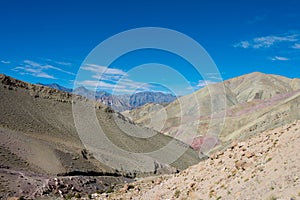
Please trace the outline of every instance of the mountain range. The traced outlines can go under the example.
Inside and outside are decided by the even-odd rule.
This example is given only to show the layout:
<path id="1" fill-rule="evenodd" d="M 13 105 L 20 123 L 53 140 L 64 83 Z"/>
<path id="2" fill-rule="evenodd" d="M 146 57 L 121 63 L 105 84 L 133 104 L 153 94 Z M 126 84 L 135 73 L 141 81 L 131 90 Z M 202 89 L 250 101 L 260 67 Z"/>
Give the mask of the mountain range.
<path id="1" fill-rule="evenodd" d="M 218 83 L 208 85 L 192 94 L 180 97 L 169 103 L 161 103 L 167 94 L 138 93 L 133 97 L 129 95 L 116 96 L 103 92 L 95 93 L 83 87 L 77 88 L 71 93 L 58 85 L 47 86 L 27 83 L 5 75 L 0 75 L 0 133 L 1 137 L 0 146 L 0 199 L 15 196 L 29 198 L 60 198 L 78 197 L 100 199 L 229 199 L 254 199 L 259 195 L 265 199 L 287 198 L 294 199 L 299 196 L 300 176 L 298 148 L 300 124 L 300 79 L 292 79 L 281 76 L 255 72 Z M 106 104 L 118 105 L 120 111 L 126 106 L 134 109 L 117 112 Z M 176 161 L 168 161 L 180 152 L 184 153 Z M 99 124 L 101 128 L 95 128 L 95 124 Z M 108 140 L 112 145 L 107 148 Z M 99 137 L 104 132 L 106 137 Z M 144 103 L 151 100 L 155 103 Z"/>
<path id="2" fill-rule="evenodd" d="M 95 92 L 84 87 L 83 86 L 73 89 L 66 88 L 60 85 L 55 83 L 49 84 L 37 83 L 40 85 L 46 86 L 52 88 L 62 91 L 81 95 L 91 99 L 95 99 L 97 101 L 109 106 L 115 110 L 121 112 L 126 110 L 130 110 L 144 105 L 148 103 L 153 103 L 164 104 L 169 103 L 176 100 L 176 96 L 168 93 L 156 92 L 138 92 L 131 95 L 127 94 L 119 95 L 114 95 L 104 91 L 99 91 L 99 90 Z"/>

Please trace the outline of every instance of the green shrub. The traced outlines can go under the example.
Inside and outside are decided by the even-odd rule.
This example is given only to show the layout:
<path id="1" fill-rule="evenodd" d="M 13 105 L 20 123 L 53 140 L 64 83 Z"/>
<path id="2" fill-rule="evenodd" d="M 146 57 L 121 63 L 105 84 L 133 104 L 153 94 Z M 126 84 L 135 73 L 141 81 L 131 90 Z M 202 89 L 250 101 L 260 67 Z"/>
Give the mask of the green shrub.
<path id="1" fill-rule="evenodd" d="M 175 199 L 176 198 L 179 198 L 180 194 L 180 190 L 176 190 L 174 194 Z"/>

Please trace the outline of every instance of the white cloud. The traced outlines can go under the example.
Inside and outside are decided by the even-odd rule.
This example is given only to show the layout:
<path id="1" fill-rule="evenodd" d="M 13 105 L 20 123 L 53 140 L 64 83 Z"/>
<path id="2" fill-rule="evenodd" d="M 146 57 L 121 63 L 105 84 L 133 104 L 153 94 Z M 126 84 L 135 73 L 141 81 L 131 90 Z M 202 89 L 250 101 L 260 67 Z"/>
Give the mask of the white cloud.
<path id="1" fill-rule="evenodd" d="M 5 60 L 1 60 L 0 62 L 4 64 L 10 64 L 12 62 Z"/>
<path id="2" fill-rule="evenodd" d="M 291 47 L 295 49 L 300 49 L 300 43 L 296 43 Z"/>
<path id="3" fill-rule="evenodd" d="M 107 67 L 94 64 L 88 64 L 82 67 L 81 68 L 81 69 L 92 72 L 97 73 L 95 74 L 100 75 L 104 73 L 105 74 L 118 75 L 122 76 L 120 75 L 127 75 L 125 74 L 127 73 L 122 70 L 113 68 L 109 68 Z"/>
<path id="4" fill-rule="evenodd" d="M 151 85 L 145 83 L 139 82 L 134 81 L 128 78 L 128 74 L 124 71 L 120 69 L 113 68 L 109 68 L 107 67 L 94 64 L 87 64 L 80 68 L 83 70 L 88 71 L 92 73 L 91 78 L 92 79 L 98 79 L 96 80 L 86 80 L 78 82 L 76 83 L 78 84 L 87 87 L 96 87 L 101 90 L 110 90 L 115 92 L 126 93 L 130 92 L 130 93 L 138 91 L 147 91 L 151 90 Z"/>
<path id="5" fill-rule="evenodd" d="M 70 66 L 73 64 L 69 62 L 60 61 L 57 61 L 52 59 L 46 58 L 40 58 L 48 62 L 51 62 L 59 65 Z"/>
<path id="6" fill-rule="evenodd" d="M 150 85 L 146 83 L 138 82 L 134 81 L 130 79 L 124 78 L 126 79 L 122 79 L 116 84 L 121 85 L 125 87 L 134 88 L 138 88 L 143 89 L 145 90 L 150 89 Z"/>
<path id="7" fill-rule="evenodd" d="M 190 83 L 190 86 L 187 87 L 186 90 L 191 91 L 189 90 L 196 91 L 208 85 L 218 83 L 219 81 L 216 82 L 211 80 L 199 80 L 197 84 L 197 85 Z"/>
<path id="8" fill-rule="evenodd" d="M 36 77 L 52 79 L 56 79 L 55 77 L 44 72 L 39 69 L 33 69 L 33 68 L 18 66 L 20 67 L 17 67 L 13 69 L 12 70 L 17 72 L 21 74 L 22 75 L 26 75 L 26 74 Z"/>
<path id="9" fill-rule="evenodd" d="M 215 84 L 216 82 L 209 80 L 199 80 L 197 86 L 198 87 L 202 87 L 206 86 L 210 84 Z"/>
<path id="10" fill-rule="evenodd" d="M 114 86 L 114 84 L 110 84 L 102 81 L 90 80 L 86 80 L 82 81 L 76 83 L 85 87 L 94 87 L 94 88 L 98 87 L 107 88 L 113 88 Z"/>
<path id="11" fill-rule="evenodd" d="M 36 73 L 35 76 L 38 77 L 52 79 L 56 79 L 56 78 L 44 72 L 38 72 L 40 73 Z"/>
<path id="12" fill-rule="evenodd" d="M 217 72 L 213 72 L 211 73 L 205 73 L 205 78 L 208 79 L 212 79 L 218 81 L 224 80 L 223 79 L 221 75 L 221 73 Z"/>
<path id="13" fill-rule="evenodd" d="M 271 57 L 270 60 L 275 61 L 286 61 L 290 60 L 290 59 L 286 57 L 276 56 L 275 57 Z"/>
<path id="14" fill-rule="evenodd" d="M 77 81 L 76 84 L 88 88 L 92 88 L 93 90 L 97 89 L 102 90 L 108 90 L 120 93 L 132 93 L 138 91 L 147 91 L 151 90 L 150 85 L 138 82 L 135 82 L 129 79 L 122 79 L 121 81 L 112 83 L 108 83 L 104 81 L 91 80 Z"/>
<path id="15" fill-rule="evenodd" d="M 238 47 L 240 47 L 246 49 L 250 47 L 250 43 L 247 41 L 242 41 L 240 42 L 233 45 L 233 46 L 237 48 Z"/>
<path id="16" fill-rule="evenodd" d="M 257 49 L 264 48 L 269 48 L 276 44 L 284 42 L 295 42 L 299 40 L 299 34 L 292 34 L 288 35 L 285 35 L 281 36 L 271 35 L 262 37 L 258 37 L 248 41 L 242 41 L 235 44 L 233 46 L 237 48 L 238 47 L 246 49 L 249 48 Z"/>
<path id="17" fill-rule="evenodd" d="M 45 64 L 47 65 L 43 65 L 39 63 L 29 60 L 24 60 L 24 63 L 28 65 L 30 66 L 28 67 L 34 67 L 44 70 L 51 69 L 59 71 L 67 74 L 74 75 L 75 75 L 74 73 L 67 71 L 66 71 L 62 69 L 51 65 Z"/>
<path id="18" fill-rule="evenodd" d="M 59 61 L 55 61 L 55 63 L 60 65 L 71 66 L 72 64 L 73 63 Z"/>
<path id="19" fill-rule="evenodd" d="M 58 71 L 64 73 L 72 75 L 76 75 L 74 73 L 67 71 L 64 70 L 60 68 L 47 64 L 41 64 L 34 61 L 28 60 L 24 60 L 21 66 L 15 67 L 13 70 L 23 75 L 27 74 L 36 77 L 38 77 L 52 79 L 57 79 L 52 75 L 48 74 L 46 71 L 50 69 Z"/>

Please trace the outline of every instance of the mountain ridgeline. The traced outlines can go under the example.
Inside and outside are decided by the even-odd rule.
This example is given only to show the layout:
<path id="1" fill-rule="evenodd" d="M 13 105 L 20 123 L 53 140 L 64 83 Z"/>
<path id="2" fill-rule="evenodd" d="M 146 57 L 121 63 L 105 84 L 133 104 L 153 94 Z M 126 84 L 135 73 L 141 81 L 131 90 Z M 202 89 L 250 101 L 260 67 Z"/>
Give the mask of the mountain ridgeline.
<path id="1" fill-rule="evenodd" d="M 99 91 L 95 93 L 83 87 L 77 88 L 73 91 L 55 84 L 47 86 L 27 83 L 5 75 L 0 75 L 0 108 L 1 112 L 0 123 L 0 189 L 0 199 L 12 196 L 23 196 L 30 199 L 46 195 L 63 196 L 87 195 L 99 191 L 105 195 L 112 190 L 112 185 L 131 182 L 133 177 L 139 177 L 157 174 L 175 173 L 196 164 L 196 166 L 169 177 L 178 177 L 178 187 L 187 186 L 187 191 L 183 194 L 178 193 L 173 182 L 161 185 L 161 181 L 153 181 L 148 188 L 153 188 L 155 193 L 145 194 L 141 199 L 155 197 L 162 187 L 166 190 L 165 198 L 182 195 L 184 200 L 191 195 L 194 187 L 198 187 L 210 196 L 213 187 L 209 187 L 209 193 L 205 187 L 209 184 L 216 185 L 214 192 L 221 189 L 228 180 L 230 184 L 236 184 L 235 170 L 254 180 L 252 166 L 273 166 L 280 167 L 277 163 L 290 158 L 289 153 L 294 154 L 293 148 L 297 145 L 300 122 L 296 123 L 300 118 L 300 79 L 291 79 L 286 77 L 255 72 L 218 83 L 209 85 L 191 94 L 177 98 L 169 94 L 145 92 L 132 95 L 114 95 Z M 298 182 L 299 170 L 293 166 L 297 173 L 291 175 L 283 163 L 280 170 L 288 177 L 298 177 L 291 182 Z M 123 186 L 126 194 L 141 195 L 142 188 L 132 190 Z M 218 186 L 221 180 L 210 180 L 221 172 L 225 178 L 223 186 Z M 212 158 L 200 163 L 200 156 Z M 280 148 L 286 152 L 279 155 L 275 148 Z M 189 171 L 193 172 L 186 179 L 185 174 Z M 257 176 L 262 171 L 255 167 Z M 157 183 L 159 191 L 151 186 Z M 266 130 L 274 130 L 265 136 Z M 127 110 L 121 113 L 112 110 Z M 139 183 L 147 183 L 147 178 Z M 243 184 L 251 182 L 244 179 Z M 288 138 L 283 134 L 286 129 Z M 198 182 L 189 184 L 184 181 Z M 292 158 L 297 161 L 296 154 Z M 268 156 L 273 155 L 274 161 Z M 289 140 L 292 145 L 286 145 Z M 260 150 L 261 154 L 254 155 Z"/>
<path id="2" fill-rule="evenodd" d="M 164 107 L 150 104 L 122 113 L 136 123 L 146 127 L 152 128 L 163 133 L 179 139 L 197 148 L 202 145 L 204 140 L 215 138 L 222 147 L 232 140 L 246 138 L 253 134 L 286 124 L 300 119 L 300 79 L 292 79 L 276 75 L 270 75 L 257 72 L 230 79 L 220 83 L 209 85 L 199 90 L 192 94 L 181 97 Z M 216 142 L 212 145 L 218 144 Z"/>
<path id="3" fill-rule="evenodd" d="M 104 91 L 93 91 L 81 86 L 73 90 L 59 85 L 55 83 L 50 84 L 46 84 L 38 83 L 38 84 L 66 92 L 72 92 L 79 95 L 84 96 L 90 99 L 94 99 L 97 101 L 109 106 L 115 110 L 121 112 L 126 110 L 130 110 L 144 105 L 148 103 L 165 104 L 172 102 L 178 98 L 170 93 L 154 92 L 139 92 L 129 95 L 130 94 L 114 95 Z"/>

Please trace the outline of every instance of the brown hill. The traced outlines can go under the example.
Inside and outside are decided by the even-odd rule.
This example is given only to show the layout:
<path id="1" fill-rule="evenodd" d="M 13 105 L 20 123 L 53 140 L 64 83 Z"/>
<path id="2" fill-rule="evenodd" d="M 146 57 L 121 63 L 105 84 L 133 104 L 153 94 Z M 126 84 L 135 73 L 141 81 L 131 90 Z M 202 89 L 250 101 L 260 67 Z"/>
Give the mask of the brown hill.
<path id="1" fill-rule="evenodd" d="M 299 158 L 300 126 L 300 121 L 258 134 L 242 142 L 233 142 L 228 149 L 214 153 L 210 158 L 175 175 L 168 175 L 156 177 L 143 178 L 133 183 L 127 184 L 121 189 L 111 194 L 94 194 L 95 199 L 185 199 L 189 200 L 202 199 L 241 199 L 245 200 L 258 199 L 282 199 L 287 200 L 296 199 L 300 199 L 300 162 Z"/>
<path id="2" fill-rule="evenodd" d="M 203 141 L 207 137 L 219 137 L 220 141 L 224 145 L 234 139 L 245 137 L 275 127 L 289 123 L 300 118 L 300 114 L 299 110 L 300 106 L 300 79 L 290 79 L 285 77 L 274 75 L 270 75 L 257 72 L 228 80 L 221 83 L 210 85 L 190 95 L 184 96 L 166 106 L 158 110 L 153 108 L 148 108 L 154 105 L 148 105 L 143 108 L 134 109 L 128 113 L 124 113 L 127 117 L 133 120 L 138 124 L 160 131 L 165 134 L 170 135 L 190 144 L 197 146 L 197 141 Z M 201 149 L 205 151 L 216 144 L 218 140 L 209 140 L 213 143 Z M 145 110 L 152 111 L 148 114 L 145 114 Z"/>
<path id="3" fill-rule="evenodd" d="M 44 176 L 63 175 L 99 175 L 118 176 L 122 175 L 131 176 L 158 173 L 170 173 L 177 169 L 181 170 L 199 162 L 198 154 L 179 141 L 175 140 L 170 137 L 145 128 L 138 127 L 118 113 L 113 112 L 111 109 L 102 104 L 93 102 L 85 98 L 39 85 L 35 85 L 20 81 L 4 75 L 0 75 L 0 133 L 1 139 L 0 143 L 1 157 L 0 169 L 1 176 L 0 181 L 4 189 L 0 191 L 0 196 L 7 195 L 21 194 L 17 186 L 18 182 L 10 182 L 19 178 L 20 173 L 25 173 L 43 174 Z M 137 153 L 144 153 L 138 156 L 126 154 L 119 155 L 110 149 L 103 149 L 100 144 L 95 143 L 92 150 L 82 144 L 74 124 L 74 120 L 72 110 L 72 103 L 77 103 L 84 106 L 90 104 L 96 107 L 96 111 L 97 121 L 105 132 L 110 140 L 122 150 Z M 176 161 L 172 163 L 163 163 L 178 150 L 184 152 L 182 156 Z M 95 159 L 98 157 L 104 157 L 111 160 L 115 164 L 113 168 Z M 166 146 L 163 156 L 156 157 L 146 152 L 151 152 Z M 152 137 L 141 138 L 129 135 L 124 130 L 145 136 L 151 135 Z M 139 162 L 144 162 L 147 161 L 147 165 L 139 165 Z M 41 179 L 46 180 L 47 176 Z M 28 175 L 33 180 L 32 175 Z M 29 183 L 34 184 L 39 181 Z M 32 184 L 32 188 L 37 187 Z"/>

